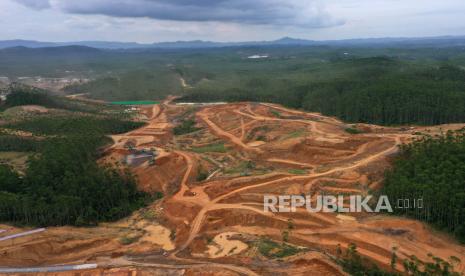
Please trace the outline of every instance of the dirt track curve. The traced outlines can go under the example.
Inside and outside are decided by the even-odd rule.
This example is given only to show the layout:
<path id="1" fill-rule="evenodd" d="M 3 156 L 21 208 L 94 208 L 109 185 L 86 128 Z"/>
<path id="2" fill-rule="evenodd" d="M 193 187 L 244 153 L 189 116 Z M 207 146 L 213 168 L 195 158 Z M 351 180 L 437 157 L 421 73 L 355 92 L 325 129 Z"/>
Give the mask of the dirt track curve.
<path id="1" fill-rule="evenodd" d="M 392 247 L 398 247 L 399 260 L 412 255 L 427 261 L 429 252 L 444 259 L 455 256 L 465 261 L 465 249 L 447 237 L 433 232 L 421 222 L 377 214 L 359 213 L 310 213 L 303 209 L 288 213 L 272 213 L 263 211 L 263 195 L 368 194 L 371 187 L 379 187 L 384 171 L 401 143 L 410 141 L 417 130 L 370 126 L 361 134 L 353 135 L 346 132 L 347 125 L 336 119 L 316 114 L 293 110 L 272 104 L 243 103 L 212 105 L 194 107 L 174 105 L 168 100 L 140 111 L 148 117 L 146 126 L 125 134 L 113 136 L 114 144 L 107 151 L 104 162 L 114 162 L 129 154 L 125 146 L 129 140 L 135 143 L 136 149 L 156 148 L 159 154 L 153 167 L 146 162 L 131 167 L 139 180 L 141 188 L 150 192 L 160 191 L 166 194 L 164 198 L 127 219 L 86 230 L 68 227 L 52 228 L 32 239 L 19 240 L 14 244 L 0 243 L 0 267 L 76 264 L 96 262 L 99 269 L 88 270 L 90 274 L 108 271 L 127 271 L 157 274 L 172 273 L 176 275 L 202 273 L 214 275 L 269 275 L 278 273 L 290 275 L 345 275 L 331 258 L 339 247 L 346 250 L 351 242 L 357 245 L 359 253 L 383 267 L 390 267 Z M 302 249 L 300 253 L 286 257 L 281 261 L 261 255 L 256 244 L 264 237 Z M 171 130 L 187 114 L 192 114 L 200 130 L 193 133 L 174 137 Z M 224 233 L 229 233 L 226 242 L 245 244 L 247 249 L 239 252 L 225 244 L 217 244 L 211 240 Z M 224 150 L 210 150 L 209 145 L 224 144 Z M 132 236 L 138 236 L 130 245 L 120 241 Z M 221 257 L 212 256 L 208 248 L 216 248 Z M 201 171 L 208 171 L 208 178 L 197 178 Z M 464 273 L 465 266 L 459 265 L 456 269 Z M 220 251 L 230 248 L 228 253 Z"/>

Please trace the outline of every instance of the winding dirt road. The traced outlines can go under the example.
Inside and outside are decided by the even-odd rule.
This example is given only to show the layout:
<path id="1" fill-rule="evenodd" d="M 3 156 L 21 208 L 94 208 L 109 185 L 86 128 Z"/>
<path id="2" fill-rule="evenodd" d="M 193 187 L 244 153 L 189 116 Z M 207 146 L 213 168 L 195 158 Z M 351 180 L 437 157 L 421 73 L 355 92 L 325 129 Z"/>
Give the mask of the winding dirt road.
<path id="1" fill-rule="evenodd" d="M 339 194 L 344 193 L 360 194 L 367 190 L 371 182 L 381 182 L 384 167 L 388 166 L 388 157 L 396 153 L 400 144 L 412 137 L 412 133 L 392 129 L 387 133 L 365 133 L 357 136 L 345 132 L 346 125 L 336 119 L 289 109 L 272 104 L 259 104 L 243 103 L 214 106 L 199 106 L 194 115 L 198 124 L 204 126 L 201 132 L 173 139 L 170 130 L 187 109 L 171 104 L 172 97 L 159 105 L 155 105 L 144 111 L 149 123 L 141 128 L 122 135 L 112 136 L 115 143 L 107 152 L 123 152 L 125 142 L 134 140 L 137 147 L 159 143 L 161 137 L 170 137 L 165 144 L 158 146 L 168 153 L 163 156 L 167 161 L 150 169 L 140 170 L 146 180 L 166 174 L 163 164 L 182 164 L 172 169 L 179 175 L 178 189 L 150 208 L 156 209 L 164 204 L 172 208 L 164 217 L 173 232 L 179 235 L 174 239 L 175 249 L 165 254 L 163 258 L 149 251 L 139 256 L 124 255 L 111 261 L 100 261 L 99 267 L 129 266 L 140 268 L 154 267 L 162 269 L 215 268 L 244 275 L 272 274 L 281 268 L 275 260 L 263 260 L 263 256 L 257 258 L 257 252 L 251 249 L 244 255 L 212 259 L 202 252 L 197 252 L 199 245 L 207 246 L 204 237 L 233 231 L 257 238 L 264 236 L 278 241 L 283 231 L 289 231 L 289 243 L 307 248 L 312 253 L 319 252 L 331 256 L 338 245 L 347 249 L 350 243 L 356 243 L 360 254 L 379 264 L 389 267 L 392 247 L 398 247 L 400 257 L 414 255 L 425 261 L 428 251 L 444 259 L 454 255 L 465 261 L 465 248 L 441 236 L 437 236 L 421 223 L 409 220 L 365 214 L 348 214 L 343 216 L 325 213 L 311 213 L 301 210 L 295 213 L 273 213 L 263 211 L 263 196 L 270 194 L 299 194 L 312 192 L 312 196 L 323 193 Z M 307 160 L 305 154 L 298 151 L 287 152 L 285 156 L 272 155 L 275 146 L 282 147 L 288 145 L 280 139 L 265 142 L 253 147 L 244 142 L 256 125 L 268 126 L 269 131 L 282 136 L 288 135 L 280 126 L 306 125 L 311 135 L 296 141 L 306 154 L 314 156 L 312 162 L 302 162 L 294 160 Z M 309 168 L 304 175 L 292 175 L 286 170 L 272 170 L 265 173 L 239 177 L 231 177 L 224 173 L 227 168 L 237 166 L 245 160 L 261 165 L 267 162 L 290 168 Z M 236 146 L 227 153 L 200 153 L 188 150 L 198 144 L 204 145 L 221 139 L 225 144 Z M 196 169 L 208 158 L 214 166 L 209 177 L 201 182 L 195 181 Z M 329 259 L 321 257 L 318 263 L 311 266 L 314 271 L 324 271 L 336 265 Z M 279 271 L 290 275 L 306 262 L 284 261 L 288 268 Z M 267 116 L 271 110 L 280 110 L 282 118 Z M 326 157 L 326 153 L 338 152 L 343 154 Z M 302 254 L 289 258 L 304 259 L 306 255 Z M 316 272 L 314 275 L 336 275 L 330 273 Z M 465 267 L 461 265 L 456 268 L 464 272 Z M 215 213 L 214 223 L 208 218 Z M 293 228 L 286 228 L 292 222 Z M 144 186 L 151 183 L 140 183 Z"/>

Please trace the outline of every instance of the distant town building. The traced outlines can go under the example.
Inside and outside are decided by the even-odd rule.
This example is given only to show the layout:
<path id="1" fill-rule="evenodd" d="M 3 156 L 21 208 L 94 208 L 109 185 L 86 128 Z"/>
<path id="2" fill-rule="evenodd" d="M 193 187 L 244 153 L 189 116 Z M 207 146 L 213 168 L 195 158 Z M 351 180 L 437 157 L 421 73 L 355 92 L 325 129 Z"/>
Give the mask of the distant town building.
<path id="1" fill-rule="evenodd" d="M 11 88 L 10 90 L 10 85 L 8 85 L 3 82 L 1 83 L 0 84 L 0 100 L 1 102 L 5 101 L 7 97 L 10 92 Z"/>
<path id="2" fill-rule="evenodd" d="M 249 56 L 248 59 L 262 59 L 267 58 L 270 56 L 268 55 L 251 55 L 253 56 Z"/>

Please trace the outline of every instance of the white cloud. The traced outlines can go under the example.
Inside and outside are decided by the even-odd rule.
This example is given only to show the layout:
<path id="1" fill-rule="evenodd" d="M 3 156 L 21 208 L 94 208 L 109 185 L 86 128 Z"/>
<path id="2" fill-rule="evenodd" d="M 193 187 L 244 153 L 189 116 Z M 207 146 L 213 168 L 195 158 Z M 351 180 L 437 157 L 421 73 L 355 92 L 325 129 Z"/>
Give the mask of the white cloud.
<path id="1" fill-rule="evenodd" d="M 48 0 L 0 0 L 0 20 L 2 29 L 0 39 L 30 39 L 51 41 L 102 40 L 148 42 L 198 39 L 222 41 L 267 40 L 287 36 L 314 39 L 335 39 L 369 37 L 408 36 L 465 35 L 465 2 L 461 0 L 275 0 Z"/>

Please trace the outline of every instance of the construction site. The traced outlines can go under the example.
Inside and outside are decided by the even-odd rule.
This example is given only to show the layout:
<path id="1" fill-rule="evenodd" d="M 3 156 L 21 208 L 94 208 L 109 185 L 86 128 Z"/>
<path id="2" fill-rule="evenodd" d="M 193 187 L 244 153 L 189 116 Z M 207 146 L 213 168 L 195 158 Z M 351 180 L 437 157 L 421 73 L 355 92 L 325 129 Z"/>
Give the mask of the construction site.
<path id="1" fill-rule="evenodd" d="M 151 193 L 163 193 L 163 198 L 119 221 L 88 228 L 66 227 L 53 227 L 36 230 L 0 225 L 0 274 L 19 275 L 30 273 L 48 275 L 348 275 L 334 260 L 338 250 L 348 250 L 350 244 L 356 244 L 359 254 L 383 268 L 389 269 L 392 265 L 392 250 L 396 247 L 399 258 L 397 268 L 402 272 L 401 259 L 414 255 L 420 260 L 427 260 L 430 253 L 443 259 L 453 256 L 463 261 L 454 269 L 461 273 L 465 272 L 465 248 L 447 236 L 434 230 L 419 221 L 377 213 L 309 213 L 303 209 L 296 212 L 282 213 L 264 212 L 263 199 L 265 195 L 367 195 L 381 188 L 384 173 L 402 143 L 409 143 L 421 133 L 436 133 L 463 128 L 465 124 L 444 125 L 431 127 L 386 127 L 364 124 L 351 125 L 334 118 L 287 108 L 275 104 L 243 102 L 202 105 L 175 104 L 172 97 L 158 104 L 140 106 L 139 111 L 147 123 L 143 127 L 121 135 L 112 135 L 113 144 L 106 149 L 101 162 L 124 164 L 137 176 L 139 189 Z M 195 130 L 181 135 L 173 135 L 173 129 L 187 118 L 195 121 Z M 349 129 L 358 129 L 358 134 L 350 133 Z"/>

